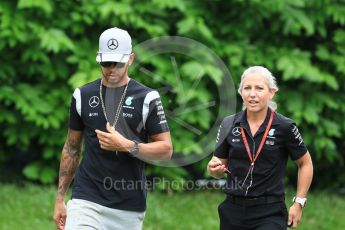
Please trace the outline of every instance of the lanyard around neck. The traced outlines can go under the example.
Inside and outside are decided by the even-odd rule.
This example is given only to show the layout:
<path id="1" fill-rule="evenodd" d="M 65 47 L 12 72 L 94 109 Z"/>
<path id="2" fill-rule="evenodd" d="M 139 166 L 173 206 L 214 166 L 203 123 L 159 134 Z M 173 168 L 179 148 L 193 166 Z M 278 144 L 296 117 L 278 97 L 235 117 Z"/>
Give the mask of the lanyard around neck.
<path id="1" fill-rule="evenodd" d="M 269 131 L 272 124 L 272 122 L 274 117 L 274 113 L 275 112 L 271 111 L 270 118 L 264 134 L 262 138 L 261 142 L 258 149 L 256 153 L 253 157 L 252 156 L 247 139 L 243 128 L 242 127 L 240 128 L 245 147 L 250 161 L 253 166 L 255 162 L 260 154 L 264 144 L 267 137 L 267 135 Z M 253 158 L 254 157 L 254 160 Z"/>

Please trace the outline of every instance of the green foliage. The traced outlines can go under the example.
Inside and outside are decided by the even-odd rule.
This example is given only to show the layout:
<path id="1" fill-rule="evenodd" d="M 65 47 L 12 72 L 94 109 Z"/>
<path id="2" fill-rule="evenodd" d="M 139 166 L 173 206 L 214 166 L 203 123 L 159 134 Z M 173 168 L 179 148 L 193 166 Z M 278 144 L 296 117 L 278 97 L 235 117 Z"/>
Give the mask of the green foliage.
<path id="1" fill-rule="evenodd" d="M 344 183 L 344 165 L 345 107 L 345 4 L 340 1 L 326 0 L 260 1 L 256 0 L 240 1 L 187 1 L 179 0 L 161 1 L 157 0 L 147 1 L 124 0 L 120 1 L 95 0 L 91 1 L 46 1 L 21 0 L 17 1 L 1 1 L 0 6 L 0 84 L 0 164 L 5 164 L 20 151 L 29 156 L 30 160 L 24 164 L 23 173 L 27 178 L 49 183 L 56 179 L 60 154 L 67 130 L 68 108 L 73 89 L 101 76 L 95 60 L 99 35 L 104 29 L 115 26 L 127 29 L 132 36 L 134 46 L 149 39 L 160 36 L 184 36 L 200 42 L 218 54 L 228 67 L 237 86 L 239 82 L 239 77 L 245 68 L 254 65 L 266 65 L 277 77 L 280 88 L 277 98 L 279 112 L 294 119 L 298 124 L 314 160 L 318 186 L 334 186 Z M 206 132 L 213 124 L 218 113 L 210 109 L 193 112 L 177 109 L 187 105 L 198 105 L 208 103 L 222 93 L 217 91 L 218 86 L 224 83 L 223 73 L 213 65 L 201 65 L 196 61 L 176 56 L 177 67 L 183 80 L 183 85 L 177 85 L 176 76 L 170 58 L 155 58 L 143 60 L 143 66 L 156 74 L 153 79 L 142 73 L 134 72 L 132 77 L 154 88 L 160 87 L 163 80 L 175 85 L 170 94 L 161 95 L 166 109 L 181 114 L 181 120 Z M 175 151 L 184 154 L 203 153 L 203 147 L 198 144 L 196 136 L 174 121 L 168 120 L 172 131 Z M 176 176 L 182 180 L 189 177 L 178 168 Z M 193 92 L 186 94 L 182 91 L 193 88 L 193 83 L 201 80 Z M 157 170 L 153 168 L 148 171 L 154 175 Z M 238 109 L 242 106 L 238 97 Z"/>

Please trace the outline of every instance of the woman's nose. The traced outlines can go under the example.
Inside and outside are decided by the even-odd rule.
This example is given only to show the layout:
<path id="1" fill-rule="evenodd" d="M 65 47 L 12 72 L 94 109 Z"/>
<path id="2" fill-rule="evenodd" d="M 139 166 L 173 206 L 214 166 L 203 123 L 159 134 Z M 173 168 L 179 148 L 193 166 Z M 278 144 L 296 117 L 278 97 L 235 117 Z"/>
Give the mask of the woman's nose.
<path id="1" fill-rule="evenodd" d="M 256 93 L 254 89 L 252 89 L 251 91 L 250 89 L 249 96 L 252 97 L 256 96 Z"/>

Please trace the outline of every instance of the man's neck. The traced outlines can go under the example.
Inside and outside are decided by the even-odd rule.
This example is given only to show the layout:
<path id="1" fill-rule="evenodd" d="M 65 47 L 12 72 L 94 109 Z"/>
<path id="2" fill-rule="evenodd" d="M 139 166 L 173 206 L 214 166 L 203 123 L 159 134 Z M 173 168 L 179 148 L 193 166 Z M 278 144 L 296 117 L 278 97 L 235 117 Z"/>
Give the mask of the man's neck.
<path id="1" fill-rule="evenodd" d="M 105 87 L 110 88 L 116 88 L 121 87 L 127 84 L 130 79 L 127 74 L 126 76 L 122 77 L 122 79 L 118 82 L 108 82 L 106 78 L 104 77 L 102 77 L 102 83 Z"/>

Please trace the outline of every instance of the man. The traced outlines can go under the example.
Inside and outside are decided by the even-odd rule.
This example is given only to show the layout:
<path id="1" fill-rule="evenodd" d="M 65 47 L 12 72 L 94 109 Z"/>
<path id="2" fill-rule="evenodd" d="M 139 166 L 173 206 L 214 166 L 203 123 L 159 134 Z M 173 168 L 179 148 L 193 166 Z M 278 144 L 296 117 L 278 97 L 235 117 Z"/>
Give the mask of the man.
<path id="1" fill-rule="evenodd" d="M 67 138 L 63 148 L 60 166 L 58 192 L 55 203 L 54 218 L 57 229 L 73 230 L 78 229 L 142 229 L 146 206 L 146 197 L 144 167 L 145 163 L 141 160 L 169 160 L 173 152 L 169 129 L 167 124 L 159 94 L 155 91 L 128 77 L 128 67 L 133 63 L 134 55 L 132 51 L 131 38 L 127 31 L 117 28 L 111 28 L 104 31 L 99 38 L 99 51 L 95 60 L 101 64 L 102 77 L 75 90 L 71 101 L 69 127 Z M 65 207 L 64 198 L 74 175 L 72 198 Z M 78 168 L 81 150 L 82 139 L 84 139 L 84 154 L 82 160 Z M 153 141 L 148 143 L 149 138 Z"/>

